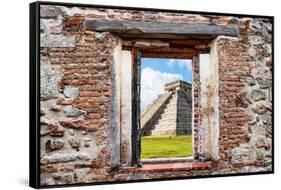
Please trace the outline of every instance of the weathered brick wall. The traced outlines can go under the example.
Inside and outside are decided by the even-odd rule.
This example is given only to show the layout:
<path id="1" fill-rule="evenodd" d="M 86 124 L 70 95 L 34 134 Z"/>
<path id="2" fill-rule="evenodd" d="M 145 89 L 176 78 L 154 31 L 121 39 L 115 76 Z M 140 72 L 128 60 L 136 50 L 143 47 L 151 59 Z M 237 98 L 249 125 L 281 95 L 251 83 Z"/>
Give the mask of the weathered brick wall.
<path id="1" fill-rule="evenodd" d="M 42 123 L 41 130 L 41 179 L 42 184 L 69 183 L 82 179 L 89 182 L 94 177 L 90 175 L 84 178 L 91 168 L 96 168 L 97 172 L 111 166 L 112 154 L 112 145 L 114 142 L 112 134 L 114 124 L 110 123 L 110 106 L 112 101 L 113 75 L 112 64 L 113 48 L 116 46 L 118 38 L 110 33 L 97 33 L 84 31 L 83 24 L 85 17 L 79 14 L 62 18 L 61 9 L 51 9 L 41 10 L 41 122 Z M 54 171 L 57 175 L 51 175 Z"/>
<path id="2" fill-rule="evenodd" d="M 162 12 L 93 8 L 64 7 L 60 6 L 42 6 L 40 23 L 41 39 L 41 62 L 40 66 L 41 84 L 41 157 L 41 184 L 46 185 L 120 180 L 141 179 L 177 176 L 205 175 L 223 173 L 271 170 L 271 130 L 271 103 L 269 95 L 271 84 L 271 24 L 269 20 L 220 16 L 213 16 Z M 116 150 L 121 145 L 117 143 L 118 135 L 118 124 L 114 119 L 115 85 L 114 52 L 120 40 L 116 35 L 106 32 L 87 31 L 84 26 L 84 21 L 94 19 L 152 20 L 164 22 L 179 22 L 217 24 L 221 25 L 234 24 L 240 28 L 240 37 L 235 39 L 223 38 L 217 39 L 219 74 L 219 100 L 220 116 L 219 153 L 220 157 L 219 164 L 204 163 L 200 165 L 194 164 L 187 169 L 182 167 L 179 171 L 143 170 L 132 167 L 117 167 L 120 156 Z M 194 101 L 194 132 L 194 155 L 198 150 L 198 130 L 201 117 L 200 105 Z M 194 57 L 193 62 L 193 70 L 194 100 L 200 100 L 200 86 L 199 65 Z"/>

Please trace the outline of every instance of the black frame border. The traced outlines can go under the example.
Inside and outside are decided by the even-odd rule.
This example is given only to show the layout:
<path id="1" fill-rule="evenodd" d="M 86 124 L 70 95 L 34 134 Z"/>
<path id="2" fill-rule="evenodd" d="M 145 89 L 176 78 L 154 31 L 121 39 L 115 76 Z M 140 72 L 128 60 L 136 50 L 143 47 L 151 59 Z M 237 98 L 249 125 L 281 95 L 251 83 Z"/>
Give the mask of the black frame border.
<path id="1" fill-rule="evenodd" d="M 152 8 L 130 7 L 122 6 L 102 5 L 59 2 L 38 1 L 29 4 L 29 61 L 30 59 L 29 68 L 29 140 L 29 186 L 37 189 L 42 188 L 71 187 L 95 185 L 118 184 L 126 183 L 147 182 L 156 181 L 179 180 L 221 177 L 244 176 L 253 175 L 270 174 L 274 174 L 275 168 L 274 164 L 275 160 L 274 151 L 275 153 L 274 138 L 274 16 L 262 15 L 237 14 L 233 13 L 204 12 L 198 11 L 177 10 Z M 272 93 L 272 171 L 262 172 L 239 173 L 235 174 L 223 174 L 204 176 L 178 177 L 174 177 L 162 179 L 148 179 L 125 181 L 80 183 L 60 185 L 55 185 L 41 186 L 40 183 L 40 5 L 48 5 L 72 7 L 106 8 L 111 9 L 136 10 L 147 11 L 169 12 L 180 13 L 197 14 L 221 16 L 230 16 L 254 18 L 262 18 L 271 19 L 272 23 L 272 87 L 271 85 Z"/>
<path id="2" fill-rule="evenodd" d="M 30 61 L 29 70 L 29 130 L 29 186 L 36 188 L 40 188 L 40 5 L 39 1 L 34 3 L 30 3 L 29 6 L 30 10 L 29 11 L 29 49 L 30 47 L 29 56 Z"/>

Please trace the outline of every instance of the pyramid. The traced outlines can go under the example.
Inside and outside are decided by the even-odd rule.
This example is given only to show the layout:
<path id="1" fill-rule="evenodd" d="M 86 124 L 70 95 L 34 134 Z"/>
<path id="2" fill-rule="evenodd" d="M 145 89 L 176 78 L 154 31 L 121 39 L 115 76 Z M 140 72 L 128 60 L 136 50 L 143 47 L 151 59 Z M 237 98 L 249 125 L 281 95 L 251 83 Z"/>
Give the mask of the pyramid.
<path id="1" fill-rule="evenodd" d="M 178 81 L 172 82 L 165 85 L 165 91 L 149 106 L 146 109 L 143 113 L 141 119 L 141 130 L 142 136 L 163 136 L 186 135 L 190 135 L 192 130 L 191 131 L 192 103 L 192 98 L 191 91 L 192 85 L 189 83 L 180 80 Z"/>

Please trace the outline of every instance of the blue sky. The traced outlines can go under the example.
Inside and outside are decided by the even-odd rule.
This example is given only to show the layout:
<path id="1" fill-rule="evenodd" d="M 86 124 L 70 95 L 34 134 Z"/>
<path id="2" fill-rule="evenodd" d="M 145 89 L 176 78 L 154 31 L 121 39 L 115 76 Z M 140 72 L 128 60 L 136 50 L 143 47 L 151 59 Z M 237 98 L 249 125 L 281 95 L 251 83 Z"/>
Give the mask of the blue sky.
<path id="1" fill-rule="evenodd" d="M 183 80 L 191 83 L 192 79 L 192 73 L 191 60 L 175 59 L 171 59 L 149 58 L 142 58 L 141 63 L 141 110 L 144 111 L 147 106 L 151 104 L 153 100 L 157 99 L 159 95 L 161 95 L 164 91 L 164 84 L 171 82 L 178 80 Z"/>
<path id="2" fill-rule="evenodd" d="M 164 72 L 174 74 L 178 74 L 182 75 L 184 81 L 188 81 L 191 82 L 192 80 L 191 60 L 183 59 L 173 59 L 153 58 L 142 58 L 141 61 L 142 65 L 142 69 L 149 68 L 162 72 Z"/>

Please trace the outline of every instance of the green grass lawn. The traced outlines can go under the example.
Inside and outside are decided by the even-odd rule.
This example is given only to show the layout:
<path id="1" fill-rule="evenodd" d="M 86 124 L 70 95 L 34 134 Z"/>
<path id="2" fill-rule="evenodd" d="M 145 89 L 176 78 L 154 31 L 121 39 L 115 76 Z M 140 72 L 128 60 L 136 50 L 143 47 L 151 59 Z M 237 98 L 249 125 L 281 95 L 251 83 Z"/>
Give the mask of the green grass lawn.
<path id="1" fill-rule="evenodd" d="M 192 154 L 192 137 L 191 135 L 187 135 L 185 136 L 150 136 L 142 137 L 141 142 L 141 157 L 142 159 L 151 158 L 169 158 L 182 157 L 191 156 Z"/>

